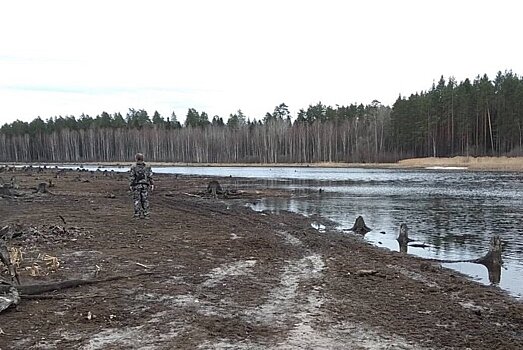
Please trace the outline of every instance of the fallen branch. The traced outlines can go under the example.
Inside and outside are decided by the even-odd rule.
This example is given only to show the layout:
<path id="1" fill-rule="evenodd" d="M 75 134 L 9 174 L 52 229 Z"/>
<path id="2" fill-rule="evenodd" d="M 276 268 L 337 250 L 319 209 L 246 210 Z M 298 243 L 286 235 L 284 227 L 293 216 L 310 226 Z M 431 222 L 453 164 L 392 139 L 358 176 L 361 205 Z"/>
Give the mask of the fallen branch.
<path id="1" fill-rule="evenodd" d="M 0 285 L 0 293 L 7 293 L 10 288 L 14 288 L 18 290 L 22 297 L 29 295 L 36 295 L 52 291 L 60 290 L 77 287 L 77 286 L 101 283 L 106 282 L 122 279 L 135 277 L 143 275 L 151 275 L 155 273 L 149 272 L 143 272 L 133 275 L 121 275 L 109 277 L 102 279 L 86 279 L 68 280 L 57 282 L 53 282 L 40 284 L 24 285 Z"/>
<path id="2" fill-rule="evenodd" d="M 150 269 L 151 267 L 137 262 L 135 264 L 146 269 Z"/>
<path id="3" fill-rule="evenodd" d="M 23 295 L 24 299 L 35 300 L 61 300 L 66 299 L 71 300 L 75 300 L 91 298 L 101 298 L 108 299 L 118 297 L 113 294 L 109 296 L 102 294 L 89 294 L 76 296 L 72 296 L 64 294 L 57 294 L 53 295 L 49 294 L 41 294 L 37 295 Z"/>
<path id="4" fill-rule="evenodd" d="M 181 193 L 187 196 L 193 197 L 202 198 L 201 196 L 188 193 L 183 192 Z"/>

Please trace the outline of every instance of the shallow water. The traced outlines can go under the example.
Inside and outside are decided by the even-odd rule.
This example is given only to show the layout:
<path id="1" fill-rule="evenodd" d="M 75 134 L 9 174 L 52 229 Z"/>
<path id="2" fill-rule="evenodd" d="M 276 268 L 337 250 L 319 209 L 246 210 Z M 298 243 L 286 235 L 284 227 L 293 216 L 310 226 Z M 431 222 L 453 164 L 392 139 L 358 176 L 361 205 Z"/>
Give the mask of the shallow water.
<path id="1" fill-rule="evenodd" d="M 428 246 L 424 248 L 408 247 L 408 253 L 428 258 L 448 260 L 462 260 L 479 258 L 487 252 L 490 239 L 493 234 L 499 234 L 503 242 L 503 264 L 499 286 L 517 298 L 523 298 L 523 174 L 508 172 L 470 172 L 463 169 L 439 169 L 409 170 L 336 168 L 280 167 L 161 167 L 152 169 L 158 173 L 187 174 L 212 176 L 266 179 L 266 187 L 290 189 L 294 194 L 289 198 L 268 198 L 250 206 L 256 210 L 288 210 L 308 216 L 321 216 L 336 222 L 340 231 L 348 231 L 360 214 L 372 231 L 365 235 L 365 239 L 378 246 L 393 250 L 400 250 L 396 239 L 401 222 L 408 225 L 410 238 Z M 485 266 L 469 263 L 451 263 L 443 265 L 462 272 L 482 283 L 489 284 L 488 272 Z M 248 180 L 236 182 L 235 186 L 248 186 Z M 103 168 L 118 171 L 127 170 L 120 168 Z"/>
<path id="2" fill-rule="evenodd" d="M 362 215 L 372 231 L 365 235 L 365 239 L 377 246 L 398 251 L 400 246 L 396 240 L 401 222 L 408 225 L 410 238 L 428 246 L 424 248 L 408 247 L 408 253 L 428 258 L 447 260 L 463 260 L 479 258 L 487 252 L 490 239 L 495 232 L 503 239 L 503 264 L 499 286 L 518 298 L 523 298 L 523 227 L 521 227 L 523 215 L 523 176 L 517 173 L 469 172 L 461 170 L 363 170 L 351 169 L 345 170 L 345 179 L 337 168 L 334 174 L 328 174 L 328 179 L 336 176 L 337 180 L 319 180 L 315 182 L 296 179 L 273 187 L 293 188 L 294 195 L 291 199 L 279 198 L 266 199 L 252 208 L 259 210 L 289 210 L 310 216 L 317 215 L 328 218 L 336 222 L 341 230 L 349 231 L 358 215 Z M 490 284 L 488 269 L 482 265 L 467 263 L 448 263 L 443 266 L 460 271 L 485 284 Z M 321 179 L 322 175 L 315 172 L 316 179 Z"/>

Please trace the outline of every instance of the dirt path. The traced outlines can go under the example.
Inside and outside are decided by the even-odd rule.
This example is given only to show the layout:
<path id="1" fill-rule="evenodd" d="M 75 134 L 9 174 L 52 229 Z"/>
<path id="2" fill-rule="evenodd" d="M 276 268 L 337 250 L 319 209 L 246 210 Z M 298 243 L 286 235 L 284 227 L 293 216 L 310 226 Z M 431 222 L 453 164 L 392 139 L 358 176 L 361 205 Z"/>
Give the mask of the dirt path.
<path id="1" fill-rule="evenodd" d="M 49 293 L 50 298 L 38 300 L 23 299 L 18 308 L 0 313 L 0 349 L 338 349 L 523 349 L 523 305 L 494 287 L 483 286 L 465 279 L 455 273 L 417 258 L 372 247 L 357 237 L 329 230 L 319 233 L 308 219 L 291 213 L 274 214 L 249 210 L 244 204 L 266 196 L 290 195 L 283 192 L 267 192 L 253 180 L 221 179 L 222 186 L 240 191 L 239 199 L 213 199 L 198 193 L 205 189 L 208 178 L 159 176 L 157 189 L 151 197 L 152 218 L 148 220 L 131 220 L 131 200 L 124 175 L 108 173 L 65 172 L 57 178 L 54 169 L 41 172 L 21 170 L 15 173 L 21 197 L 0 198 L 0 226 L 21 233 L 8 244 L 23 251 L 19 269 L 24 283 L 92 277 L 98 278 L 149 271 L 154 274 Z M 30 186 L 53 179 L 52 194 L 31 194 Z M 362 274 L 360 270 L 374 270 L 373 274 Z"/>

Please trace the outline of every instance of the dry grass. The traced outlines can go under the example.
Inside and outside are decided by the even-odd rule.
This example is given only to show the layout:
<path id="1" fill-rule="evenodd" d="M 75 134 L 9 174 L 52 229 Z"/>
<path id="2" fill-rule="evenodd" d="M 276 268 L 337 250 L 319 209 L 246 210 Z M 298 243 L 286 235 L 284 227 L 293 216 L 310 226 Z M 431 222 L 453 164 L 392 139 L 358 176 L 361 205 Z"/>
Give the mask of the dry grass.
<path id="1" fill-rule="evenodd" d="M 402 160 L 397 163 L 400 168 L 407 168 L 430 167 L 436 166 L 451 167 L 465 167 L 470 170 L 481 170 L 504 171 L 523 171 L 523 157 L 473 157 L 457 156 L 459 157 L 447 158 L 436 158 L 432 157 L 428 158 L 415 158 Z"/>

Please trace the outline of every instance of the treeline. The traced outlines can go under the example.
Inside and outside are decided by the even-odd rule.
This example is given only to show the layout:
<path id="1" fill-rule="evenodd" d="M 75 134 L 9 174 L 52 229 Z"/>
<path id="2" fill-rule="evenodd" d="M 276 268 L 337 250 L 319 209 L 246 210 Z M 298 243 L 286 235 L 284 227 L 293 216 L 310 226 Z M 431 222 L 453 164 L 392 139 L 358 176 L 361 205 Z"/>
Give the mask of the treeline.
<path id="1" fill-rule="evenodd" d="M 486 74 L 471 81 L 467 79 L 458 84 L 452 77 L 447 81 L 442 77 L 429 91 L 413 94 L 408 99 L 399 97 L 392 108 L 391 121 L 393 126 L 392 135 L 394 139 L 393 147 L 400 154 L 408 154 L 414 156 L 443 156 L 466 155 L 482 156 L 497 155 L 523 155 L 523 79 L 510 71 L 503 73 L 499 72 L 492 82 Z"/>
<path id="2" fill-rule="evenodd" d="M 409 157 L 468 155 L 522 155 L 523 97 L 523 80 L 509 71 L 498 75 L 492 82 L 486 75 L 478 77 L 472 82 L 467 79 L 459 84 L 451 77 L 447 82 L 443 77 L 427 91 L 414 94 L 407 98 L 400 96 L 391 108 L 375 101 L 368 105 L 328 106 L 321 103 L 299 110 L 296 118 L 292 118 L 286 105 L 281 103 L 259 120 L 247 118 L 240 109 L 225 121 L 219 116 L 209 117 L 206 113 L 190 108 L 182 126 L 174 112 L 166 118 L 156 112 L 150 117 L 145 110 L 130 109 L 126 115 L 103 113 L 94 117 L 86 115 L 48 118 L 45 122 L 40 117 L 30 122 L 15 121 L 0 128 L 0 162 L 57 162 L 130 161 L 138 151 L 145 153 L 148 161 L 211 163 L 238 163 L 384 162 Z"/>
<path id="3" fill-rule="evenodd" d="M 130 109 L 125 118 L 118 113 L 111 115 L 105 112 L 94 118 L 84 115 L 77 119 L 73 117 L 58 117 L 44 121 L 38 118 L 29 123 L 17 121 L 0 128 L 0 161 L 29 162 L 75 162 L 98 161 L 124 161 L 132 159 L 137 151 L 145 153 L 149 161 L 212 163 L 230 163 L 235 162 L 258 163 L 342 161 L 346 162 L 363 161 L 378 161 L 390 146 L 385 138 L 390 116 L 390 108 L 381 105 L 376 101 L 370 105 L 355 105 L 333 108 L 319 103 L 299 112 L 296 120 L 292 123 L 290 113 L 285 103 L 277 106 L 261 120 L 250 120 L 240 111 L 230 115 L 226 123 L 220 116 L 214 116 L 211 121 L 206 113 L 189 109 L 183 126 L 178 122 L 175 113 L 166 119 L 156 112 L 151 119 L 146 111 Z"/>

